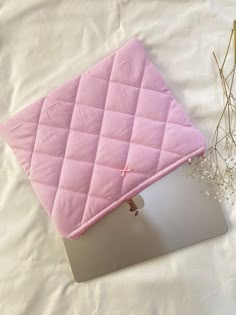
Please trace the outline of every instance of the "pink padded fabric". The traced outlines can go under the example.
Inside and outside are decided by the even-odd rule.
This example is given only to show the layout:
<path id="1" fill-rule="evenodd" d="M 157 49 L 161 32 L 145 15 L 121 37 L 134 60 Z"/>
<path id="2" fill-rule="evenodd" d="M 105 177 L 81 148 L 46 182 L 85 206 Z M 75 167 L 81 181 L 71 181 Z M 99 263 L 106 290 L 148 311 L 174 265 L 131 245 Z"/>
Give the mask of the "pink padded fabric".
<path id="1" fill-rule="evenodd" d="M 114 53 L 78 77 L 67 82 L 44 97 L 30 105 L 0 125 L 0 131 L 13 150 L 21 165 L 27 174 L 38 197 L 62 236 L 72 239 L 77 237 L 114 208 L 165 175 L 190 158 L 204 153 L 204 139 L 201 133 L 195 129 L 181 107 L 173 97 L 156 68 L 148 57 L 140 41 L 132 39 Z"/>

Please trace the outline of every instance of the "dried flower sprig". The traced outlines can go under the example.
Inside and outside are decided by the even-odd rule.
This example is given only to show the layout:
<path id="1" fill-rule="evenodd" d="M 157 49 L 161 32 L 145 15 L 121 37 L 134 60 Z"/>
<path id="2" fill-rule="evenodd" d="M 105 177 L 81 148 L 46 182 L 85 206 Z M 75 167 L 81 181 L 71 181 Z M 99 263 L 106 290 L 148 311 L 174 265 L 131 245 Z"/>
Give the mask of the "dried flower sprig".
<path id="1" fill-rule="evenodd" d="M 224 106 L 213 136 L 212 143 L 203 156 L 189 161 L 189 166 L 187 169 L 187 173 L 189 177 L 195 177 L 196 175 L 200 175 L 202 179 L 208 181 L 208 189 L 204 194 L 212 196 L 220 201 L 224 200 L 233 204 L 234 204 L 236 193 L 236 187 L 235 183 L 236 175 L 236 96 L 235 91 L 236 51 L 236 21 L 234 21 L 234 26 L 232 30 L 223 61 L 221 65 L 215 53 L 213 51 L 213 56 L 218 70 L 222 87 L 224 99 Z M 228 62 L 229 52 L 233 44 L 234 50 L 234 56 L 233 67 L 226 74 L 226 63 Z"/>

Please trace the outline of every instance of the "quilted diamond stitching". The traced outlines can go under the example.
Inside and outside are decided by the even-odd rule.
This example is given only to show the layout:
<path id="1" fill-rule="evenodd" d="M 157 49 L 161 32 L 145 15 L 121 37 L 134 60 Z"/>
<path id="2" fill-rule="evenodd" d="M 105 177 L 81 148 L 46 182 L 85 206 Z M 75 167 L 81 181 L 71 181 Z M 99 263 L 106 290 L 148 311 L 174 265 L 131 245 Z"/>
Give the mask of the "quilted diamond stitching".
<path id="1" fill-rule="evenodd" d="M 110 80 L 111 83 L 116 83 L 124 86 L 136 88 L 140 88 L 138 86 L 132 85 L 127 83 L 123 83 L 115 80 Z M 170 95 L 166 92 L 162 91 L 158 91 L 153 89 L 142 87 L 141 88 L 143 90 L 144 90 L 156 92 L 162 94 Z M 105 81 L 108 81 L 102 78 L 97 77 L 93 75 L 91 75 L 97 79 Z M 142 80 L 143 82 L 143 79 Z"/>
<path id="2" fill-rule="evenodd" d="M 133 135 L 134 125 L 137 109 L 139 102 L 140 93 L 142 85 L 143 79 L 145 72 L 147 62 L 147 58 L 145 58 L 144 66 L 143 66 L 141 78 L 138 94 L 137 100 L 136 102 L 136 106 L 133 119 L 133 123 L 131 128 L 131 132 L 129 144 L 128 151 L 127 150 L 126 164 L 125 163 L 124 168 L 127 164 L 129 156 L 129 151 L 131 140 Z M 123 186 L 124 181 L 123 181 L 121 186 L 120 189 L 120 193 L 122 192 Z"/>
<path id="3" fill-rule="evenodd" d="M 57 186 L 50 184 L 38 181 L 39 180 L 32 180 L 32 182 L 46 186 L 54 188 L 61 190 L 63 190 L 77 194 L 87 196 L 87 194 L 82 192 L 77 191 L 70 189 L 69 189 L 65 187 L 61 187 L 57 185 Z M 96 198 L 99 198 L 103 200 L 107 200 L 106 199 L 100 196 L 92 194 L 89 195 Z"/>
<path id="4" fill-rule="evenodd" d="M 31 152 L 32 150 L 32 152 L 29 165 L 29 177 L 31 174 L 31 166 L 34 153 L 35 145 L 36 143 L 38 130 L 40 118 L 41 116 L 44 104 L 45 99 L 45 97 L 42 101 L 41 107 L 38 118 L 38 123 L 37 123 L 35 135 L 33 144 L 32 148 Z"/>
<path id="5" fill-rule="evenodd" d="M 78 161 L 77 159 L 65 157 L 59 156 L 54 155 L 43 152 L 37 151 L 33 152 L 36 154 L 44 155 L 50 157 L 61 159 L 69 160 L 74 161 Z M 120 171 L 120 169 L 96 162 L 96 165 L 100 166 L 114 170 Z M 26 151 L 32 153 L 29 150 L 16 147 L 12 147 L 12 149 Z M 143 144 L 142 144 L 131 142 L 131 144 L 137 145 L 145 147 L 150 148 L 150 147 Z M 174 152 L 162 149 L 163 152 L 172 153 L 179 155 L 180 158 L 182 156 Z M 94 164 L 94 163 L 87 161 L 83 160 L 78 160 L 88 164 Z M 144 173 L 140 172 L 139 172 L 135 170 L 132 170 L 133 173 L 142 174 Z M 159 149 L 153 148 L 151 147 L 154 151 L 158 151 L 159 153 Z M 118 141 L 120 141 L 127 142 L 122 140 L 117 140 Z M 38 182 L 36 181 L 31 179 L 31 181 Z M 45 183 L 45 185 L 47 185 L 52 186 L 50 185 Z M 40 184 L 43 184 L 43 182 L 40 182 Z M 58 187 L 61 188 L 63 187 Z M 54 185 L 53 187 L 55 187 Z"/>
<path id="6" fill-rule="evenodd" d="M 69 137 L 70 129 L 70 127 L 68 132 L 67 139 L 65 146 L 64 155 L 61 168 L 59 179 L 56 192 L 53 203 L 52 211 L 51 212 L 51 216 L 53 213 L 54 209 L 57 196 L 59 188 L 60 183 L 61 175 L 63 171 L 63 166 L 65 158 L 66 151 Z M 75 95 L 75 101 L 76 103 L 77 96 L 79 89 L 80 82 L 80 78 L 79 76 L 78 82 L 77 91 Z M 73 118 L 73 116 L 75 105 L 74 106 L 74 107 L 72 111 L 70 123 L 70 126 Z"/>
<path id="7" fill-rule="evenodd" d="M 56 186 L 46 183 L 42 183 L 32 180 L 32 182 L 38 183 L 44 185 L 45 187 L 50 186 L 56 188 L 51 215 L 55 209 L 57 197 L 63 189 L 74 193 L 86 195 L 86 200 L 81 222 L 78 222 L 77 228 L 84 224 L 89 224 L 90 219 L 94 219 L 88 208 L 88 198 L 91 197 L 99 198 L 106 201 L 106 199 L 91 193 L 90 189 L 94 179 L 93 177 L 95 166 L 100 165 L 117 171 L 119 175 L 119 169 L 98 163 L 97 158 L 97 153 L 99 149 L 99 144 L 101 137 L 118 141 L 128 142 L 130 148 L 130 143 L 139 145 L 156 150 L 159 155 L 156 162 L 156 172 L 147 176 L 151 177 L 156 174 L 159 166 L 161 154 L 165 152 L 175 153 L 162 148 L 166 134 L 166 128 L 168 124 L 176 125 L 182 128 L 189 128 L 189 126 L 185 126 L 182 124 L 168 122 L 168 119 L 170 110 L 171 96 L 168 90 L 166 92 L 142 87 L 142 83 L 147 65 L 147 62 L 150 62 L 146 54 L 144 54 L 143 69 L 139 68 L 140 74 L 137 75 L 141 77 L 137 86 L 127 83 L 123 83 L 112 79 L 112 74 L 116 60 L 115 61 L 116 52 L 109 58 L 113 57 L 108 79 L 94 77 L 99 80 L 106 81 L 107 83 L 104 108 L 100 108 L 92 104 L 81 104 L 77 102 L 79 93 L 80 81 L 83 75 L 78 78 L 78 84 L 76 87 L 74 102 L 61 100 L 55 98 L 54 100 L 50 95 L 43 99 L 43 103 L 41 107 L 39 116 L 36 122 L 32 122 L 36 125 L 36 129 L 30 162 L 30 169 L 32 164 L 33 155 L 38 153 L 41 154 L 51 156 L 62 159 L 61 166 L 61 170 L 59 170 L 59 179 Z M 93 165 L 93 170 L 91 174 L 90 185 L 88 189 L 88 193 L 83 193 L 69 189 L 60 186 L 61 177 L 64 171 L 63 167 L 65 160 L 83 161 L 81 159 L 73 159 L 66 157 L 67 147 L 71 130 L 85 134 L 92 134 L 92 133 L 71 128 L 71 124 L 74 117 L 74 111 L 77 106 L 97 107 L 95 108 L 103 111 L 100 132 L 97 136 L 99 136 L 96 143 L 96 154 L 93 162 L 84 161 Z M 64 157 L 59 157 L 46 153 L 35 150 L 35 144 L 37 140 L 37 133 L 39 125 L 44 125 L 56 129 L 58 128 L 67 130 L 68 132 L 64 150 Z M 107 99 L 111 81 L 127 87 L 138 88 L 138 95 L 136 102 L 135 113 L 131 114 L 111 109 L 106 108 Z M 136 113 L 139 101 L 140 91 L 154 91 L 157 95 L 157 101 L 158 99 L 158 94 L 168 95 L 170 99 L 168 103 L 168 110 L 166 119 L 164 121 L 156 119 L 152 119 L 151 117 L 143 117 Z M 164 131 L 162 135 L 161 144 L 160 148 L 157 149 L 143 143 L 136 143 L 132 141 L 135 118 L 140 117 L 149 121 L 164 122 Z M 124 115 L 129 115 L 133 116 L 133 123 L 131 127 L 130 141 L 126 141 L 118 138 L 105 136 L 101 135 L 103 117 L 107 111 L 116 112 L 120 113 Z M 44 104 L 46 98 L 48 100 L 66 103 L 73 105 L 73 109 L 71 115 L 70 125 L 69 128 L 59 126 L 49 125 L 39 121 L 41 116 Z M 116 189 L 122 191 L 124 181 L 121 181 L 121 185 Z M 129 150 L 127 150 L 126 165 L 129 159 Z M 143 174 L 143 172 L 133 171 L 134 173 Z M 24 119 L 24 124 L 33 123 L 25 121 Z M 89 71 L 83 74 L 87 74 L 92 75 Z M 86 213 L 90 214 L 85 220 Z M 120 193 L 119 198 L 123 197 Z M 116 200 L 112 200 L 113 204 Z M 29 150 L 24 150 L 31 153 Z M 182 156 L 176 153 L 181 158 Z M 14 150 L 17 150 L 16 146 Z M 56 210 L 60 212 L 60 209 Z M 102 209 L 104 212 L 106 209 Z M 22 150 L 22 148 L 18 149 Z"/>
<path id="8" fill-rule="evenodd" d="M 99 136 L 99 137 L 96 150 L 95 156 L 93 169 L 90 181 L 90 185 L 86 200 L 84 210 L 85 210 L 82 217 L 81 224 L 83 224 L 84 220 L 85 212 L 87 208 L 88 197 L 89 197 L 93 178 L 94 170 L 96 164 L 97 154 L 99 146 L 100 138 L 102 136 Z M 114 62 L 115 62 L 115 58 L 116 54 L 114 54 L 113 57 L 112 65 L 111 66 L 110 75 L 108 80 L 108 84 L 106 93 L 105 102 L 103 110 L 103 114 L 101 122 L 101 126 L 100 133 L 101 133 L 103 118 L 104 120 L 104 115 L 106 107 L 108 93 L 109 91 L 109 87 L 110 79 L 112 74 Z"/>
<path id="9" fill-rule="evenodd" d="M 51 127 L 57 129 L 65 129 L 69 131 L 68 136 L 69 139 L 69 134 L 72 130 L 76 132 L 85 133 L 87 133 L 86 132 L 74 129 L 63 127 L 55 126 L 51 126 L 44 123 L 40 123 L 40 118 L 42 111 L 44 103 L 45 102 L 43 102 L 40 113 L 38 122 L 34 124 L 38 125 L 37 126 L 37 131 L 39 125 Z M 175 153 L 177 156 L 176 152 L 165 150 L 162 149 L 163 144 L 164 140 L 165 132 L 164 130 L 160 152 L 159 159 L 157 159 L 157 164 L 156 169 L 158 169 L 161 154 L 163 151 L 171 153 Z M 130 115 L 134 117 L 132 129 L 130 139 L 132 139 L 133 129 L 135 117 L 140 117 L 149 120 L 153 120 L 150 118 L 144 117 L 136 114 L 136 111 L 133 115 L 120 112 L 125 115 Z M 165 123 L 165 129 L 167 124 L 171 124 L 176 125 L 183 127 L 187 127 L 180 124 L 169 122 L 168 121 L 168 116 L 170 108 L 170 103 L 169 106 L 167 116 L 165 121 L 159 121 Z M 138 101 L 141 89 L 142 89 L 142 83 L 144 74 L 145 72 L 147 59 L 145 62 L 145 66 L 144 66 L 142 78 L 140 86 L 137 101 L 137 105 L 135 106 L 138 106 Z M 64 188 L 65 187 L 60 187 L 58 182 L 58 186 L 54 186 L 41 182 L 39 183 L 56 188 L 61 189 L 67 190 L 72 192 L 76 192 L 72 190 Z M 32 153 L 38 153 L 51 156 L 57 158 L 63 158 L 52 155 L 48 154 L 44 152 L 36 151 L 33 149 Z M 133 143 L 134 144 L 138 144 L 142 146 L 147 146 L 144 144 L 139 143 L 124 141 L 126 140 L 115 139 L 118 141 L 128 142 L 129 144 Z M 113 169 L 112 167 L 94 162 L 94 165 L 99 165 Z M 72 160 L 79 161 L 76 159 L 66 158 L 64 155 L 62 165 L 64 162 L 64 160 Z M 88 193 L 87 196 L 93 196 L 97 198 L 106 199 L 101 197 L 92 195 Z M 101 135 L 100 134 L 99 138 L 102 137 L 110 139 L 114 139 L 113 138 Z M 165 93 L 149 89 L 146 89 L 157 92 L 161 94 L 167 94 Z M 104 106 L 104 109 L 99 108 L 99 109 L 104 111 L 108 111 Z M 139 174 L 143 174 L 143 173 L 135 171 L 132 172 Z M 71 121 L 72 123 L 74 109 L 71 117 Z M 108 85 L 107 93 L 107 95 L 109 90 L 109 86 Z M 127 157 L 126 162 L 127 164 L 128 158 L 128 154 Z M 117 111 L 111 110 L 108 110 L 110 111 L 115 112 Z M 74 103 L 74 107 L 78 104 Z M 35 148 L 35 144 L 36 140 L 35 138 L 34 147 Z M 120 189 L 121 192 L 122 190 L 122 185 Z M 29 123 L 33 124 L 31 122 L 27 122 L 25 123 Z M 65 149 L 65 155 L 66 153 L 66 147 Z M 102 80 L 106 81 L 107 80 L 101 79 Z M 84 104 L 83 104 L 85 106 L 89 106 Z M 78 90 L 77 88 L 77 92 L 78 94 Z M 90 134 L 92 133 L 88 133 L 86 134 Z M 34 180 L 34 182 L 38 182 L 36 181 Z M 55 195 L 55 199 L 56 201 L 56 197 Z M 155 121 L 157 120 L 152 119 Z M 79 89 L 79 84 L 78 87 Z M 75 99 L 76 101 L 76 96 Z M 87 161 L 82 161 L 85 162 Z"/>
<path id="10" fill-rule="evenodd" d="M 99 134 L 94 134 L 90 132 L 88 133 L 85 131 L 75 129 L 71 128 L 70 129 L 65 127 L 54 126 L 54 125 L 52 126 L 48 124 L 42 123 L 40 122 L 40 125 L 43 126 L 49 127 L 55 129 L 61 129 L 68 130 L 76 132 L 85 133 L 93 135 L 97 135 Z M 164 120 L 158 120 L 150 118 L 145 117 L 141 115 L 136 114 L 135 116 L 141 118 L 157 122 L 167 122 Z M 182 124 L 180 124 L 176 122 L 169 122 L 169 121 L 166 123 L 182 127 L 189 128 L 189 126 L 186 126 Z M 133 116 L 132 114 L 125 113 L 121 113 L 123 112 L 107 109 L 105 110 L 108 111 L 115 113 L 120 113 L 124 115 Z M 33 124 L 38 125 L 39 123 L 35 122 L 31 122 L 25 121 L 24 124 Z M 84 106 L 91 107 L 83 104 L 82 104 L 76 104 L 74 105 Z M 14 121 L 18 122 L 22 122 L 21 121 L 14 119 Z M 98 110 L 102 110 L 103 109 L 97 108 Z M 103 136 L 101 137 L 107 137 L 105 136 L 101 135 Z"/>
<path id="11" fill-rule="evenodd" d="M 69 139 L 69 134 L 72 130 L 76 132 L 85 133 L 86 133 L 86 132 L 74 129 L 64 127 L 54 126 L 51 128 L 54 128 L 65 129 L 69 131 L 68 133 L 68 137 Z M 152 119 L 138 115 L 135 114 L 133 115 L 120 112 L 125 115 L 130 115 L 134 117 L 132 129 L 130 139 L 132 139 L 133 129 L 134 124 L 135 116 L 143 118 L 148 120 L 152 120 Z M 156 168 L 157 170 L 158 166 L 160 160 L 160 156 L 162 151 L 173 153 L 172 151 L 163 150 L 162 148 L 164 140 L 165 133 L 164 131 L 162 139 L 162 143 L 160 151 L 159 159 L 157 159 L 157 164 Z M 144 74 L 145 72 L 147 59 L 144 66 L 143 73 L 138 95 L 136 109 L 138 105 L 138 103 L 139 95 L 142 88 L 142 83 Z M 60 180 L 59 178 L 59 181 L 58 186 L 54 186 L 44 183 L 40 183 L 47 186 L 51 186 L 55 188 L 67 190 L 72 192 L 76 192 L 74 190 L 68 189 L 59 186 Z M 170 108 L 170 104 L 169 106 L 166 121 L 159 121 L 161 122 L 165 122 L 165 130 L 167 124 L 171 124 L 178 125 L 182 127 L 186 127 L 182 125 L 175 123 L 169 123 L 168 120 L 168 116 Z M 38 129 L 39 124 L 42 125 L 51 127 L 50 125 L 40 123 L 40 117 L 42 112 L 43 106 L 43 102 L 41 109 L 38 123 L 34 123 L 37 125 L 37 131 Z M 63 164 L 65 159 L 79 161 L 76 159 L 66 158 L 64 155 L 62 165 L 62 169 L 60 173 L 62 173 L 63 168 Z M 99 165 L 113 169 L 115 169 L 111 167 L 106 165 L 96 163 L 96 161 L 95 160 L 94 165 Z M 44 152 L 36 151 L 33 148 L 33 153 L 40 153 L 45 155 L 49 155 Z M 101 197 L 92 195 L 88 192 L 87 196 L 93 196 L 97 198 L 106 199 Z M 136 144 L 135 142 L 130 142 L 123 140 L 117 139 L 115 140 L 120 141 Z M 114 139 L 109 137 L 100 135 L 99 138 L 102 137 L 110 139 Z M 161 94 L 167 94 L 165 93 L 149 89 L 146 89 L 157 92 Z M 73 108 L 71 119 L 71 123 L 72 122 L 74 110 Z M 98 108 L 105 112 L 107 110 L 104 106 L 104 109 Z M 133 172 L 138 174 L 138 173 L 142 174 L 141 172 L 133 171 Z M 136 143 L 142 146 L 146 146 L 147 145 Z M 107 93 L 108 94 L 109 89 L 109 85 L 108 84 Z M 78 87 L 76 95 L 77 97 L 77 95 L 79 88 L 79 84 Z M 117 111 L 111 110 L 108 111 L 116 112 Z M 127 157 L 126 162 L 127 164 L 128 158 L 128 154 Z M 51 155 L 50 156 L 56 157 L 57 159 L 57 156 Z M 74 103 L 74 107 L 78 104 Z M 122 191 L 122 187 L 121 185 L 120 191 Z M 56 198 L 56 194 L 55 197 L 54 204 L 56 199 Z M 65 155 L 66 153 L 66 147 L 65 149 Z M 101 79 L 102 80 L 106 81 L 107 80 Z M 84 104 L 83 104 L 85 106 L 89 106 Z M 35 148 L 35 144 L 34 142 L 34 146 Z M 79 225 L 83 224 L 83 222 Z M 129 86 L 131 85 L 126 84 Z M 53 208 L 54 210 L 54 205 Z M 76 101 L 76 97 L 75 98 Z"/>
<path id="12" fill-rule="evenodd" d="M 170 104 L 169 102 L 169 106 L 166 118 L 165 127 L 164 125 L 164 130 L 163 134 L 162 141 L 160 148 L 159 160 L 158 158 L 157 163 L 155 174 L 156 173 L 158 168 L 161 155 L 163 150 L 162 149 L 164 141 L 166 131 L 166 127 L 168 123 L 168 119 L 170 108 Z"/>

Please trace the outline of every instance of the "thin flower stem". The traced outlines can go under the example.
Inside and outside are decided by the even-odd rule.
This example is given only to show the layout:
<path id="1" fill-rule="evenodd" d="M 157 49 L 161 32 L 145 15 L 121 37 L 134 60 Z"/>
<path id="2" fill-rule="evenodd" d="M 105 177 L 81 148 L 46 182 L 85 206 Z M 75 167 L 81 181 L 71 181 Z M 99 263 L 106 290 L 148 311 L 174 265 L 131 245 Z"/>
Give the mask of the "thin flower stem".
<path id="1" fill-rule="evenodd" d="M 234 64 L 236 64 L 236 20 L 234 20 L 234 29 L 233 27 L 234 33 L 234 58 L 235 56 L 234 60 Z"/>
<path id="2" fill-rule="evenodd" d="M 221 69 L 223 69 L 225 63 L 227 58 L 231 43 L 234 31 L 234 28 L 231 32 L 230 39 L 228 43 L 228 44 L 225 56 L 222 64 Z"/>
<path id="3" fill-rule="evenodd" d="M 230 76 L 234 70 L 233 68 L 230 72 L 225 78 L 227 80 Z"/>
<path id="4" fill-rule="evenodd" d="M 233 73 L 231 81 L 230 86 L 228 84 L 224 76 L 223 69 L 223 67 L 225 63 L 226 57 L 224 60 L 222 67 L 219 66 L 219 63 L 215 53 L 213 52 L 214 59 L 215 59 L 220 76 L 221 80 L 221 82 L 224 94 L 226 99 L 224 108 L 218 123 L 213 137 L 212 144 L 213 146 L 214 141 L 216 142 L 218 141 L 219 129 L 222 119 L 225 118 L 225 121 L 226 127 L 228 123 L 228 125 L 229 131 L 231 135 L 231 137 L 234 143 L 234 139 L 232 134 L 231 121 L 230 109 L 231 103 L 232 89 L 234 80 L 235 72 L 235 65 L 232 73 Z M 231 34 L 227 49 L 226 56 L 227 57 L 232 38 L 234 31 L 232 31 Z M 227 111 L 227 115 L 225 115 L 226 110 Z M 229 93 L 227 90 L 228 87 Z"/>
<path id="5" fill-rule="evenodd" d="M 216 151 L 220 157 L 226 165 L 228 168 L 228 166 L 224 158 L 218 149 L 216 149 Z"/>

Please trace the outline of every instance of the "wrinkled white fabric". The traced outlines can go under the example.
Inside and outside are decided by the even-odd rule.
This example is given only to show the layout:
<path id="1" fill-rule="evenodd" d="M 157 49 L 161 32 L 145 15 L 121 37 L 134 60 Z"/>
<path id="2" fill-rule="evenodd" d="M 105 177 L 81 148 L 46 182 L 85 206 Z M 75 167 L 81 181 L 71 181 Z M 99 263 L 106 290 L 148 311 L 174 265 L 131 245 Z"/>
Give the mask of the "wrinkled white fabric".
<path id="1" fill-rule="evenodd" d="M 65 1 L 27 0 L 21 2 L 10 0 L 0 0 L 0 105 L 0 119 L 2 120 L 14 114 L 30 102 L 36 100 L 61 83 L 75 76 L 118 47 L 121 43 L 135 35 L 142 40 L 154 63 L 156 63 L 177 99 L 182 103 L 195 125 L 210 139 L 222 107 L 222 98 L 216 68 L 212 56 L 212 50 L 216 52 L 219 58 L 223 57 L 230 31 L 230 17 L 236 10 L 235 0 L 215 0 L 213 8 L 210 1 L 166 0 L 69 0 Z M 62 315 L 66 314 L 101 315 L 169 315 L 182 314 L 193 315 L 197 314 L 232 315 L 236 313 L 236 220 L 235 209 L 226 206 L 225 212 L 230 225 L 230 230 L 226 235 L 197 245 L 106 276 L 86 283 L 78 284 L 74 282 L 61 240 L 38 201 L 32 190 L 31 186 L 8 146 L 0 139 L 0 229 L 1 233 L 0 248 L 0 315 Z M 219 12 L 216 8 L 222 8 L 223 16 Z"/>

